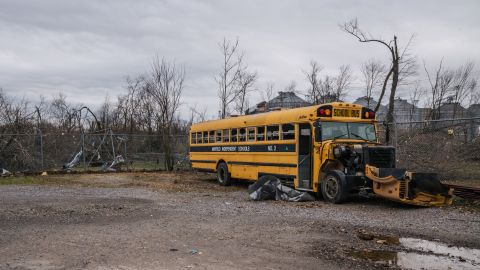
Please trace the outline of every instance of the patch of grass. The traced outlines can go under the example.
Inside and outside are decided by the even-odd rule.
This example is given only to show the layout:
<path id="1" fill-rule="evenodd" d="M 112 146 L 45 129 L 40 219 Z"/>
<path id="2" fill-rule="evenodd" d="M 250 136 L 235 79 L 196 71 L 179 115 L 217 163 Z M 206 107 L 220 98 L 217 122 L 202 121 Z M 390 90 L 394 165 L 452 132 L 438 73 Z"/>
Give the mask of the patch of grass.
<path id="1" fill-rule="evenodd" d="M 59 176 L 16 176 L 12 177 L 0 178 L 0 185 L 60 185 L 73 183 L 68 178 Z"/>

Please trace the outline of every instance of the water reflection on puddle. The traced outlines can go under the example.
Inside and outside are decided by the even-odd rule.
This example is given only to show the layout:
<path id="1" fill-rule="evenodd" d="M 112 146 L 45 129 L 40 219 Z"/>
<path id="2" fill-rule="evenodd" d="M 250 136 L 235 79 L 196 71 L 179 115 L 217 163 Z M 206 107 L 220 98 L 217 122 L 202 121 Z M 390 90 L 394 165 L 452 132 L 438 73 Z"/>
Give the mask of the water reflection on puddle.
<path id="1" fill-rule="evenodd" d="M 411 238 L 399 238 L 397 243 L 408 251 L 397 252 L 381 250 L 374 250 L 354 251 L 350 254 L 355 257 L 398 266 L 407 269 L 480 269 L 480 250 L 460 247 L 450 246 L 443 243 Z"/>

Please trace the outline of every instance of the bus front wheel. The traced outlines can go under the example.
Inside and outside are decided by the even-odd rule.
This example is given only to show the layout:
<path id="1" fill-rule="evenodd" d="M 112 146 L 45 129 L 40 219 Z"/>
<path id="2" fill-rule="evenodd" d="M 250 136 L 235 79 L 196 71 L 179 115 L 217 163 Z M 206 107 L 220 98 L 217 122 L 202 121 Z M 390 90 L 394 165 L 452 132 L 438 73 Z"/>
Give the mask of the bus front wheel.
<path id="1" fill-rule="evenodd" d="M 227 186 L 231 185 L 231 177 L 229 172 L 228 171 L 228 167 L 226 163 L 222 162 L 217 167 L 217 180 L 219 184 L 223 186 Z"/>
<path id="2" fill-rule="evenodd" d="M 336 170 L 328 172 L 323 179 L 321 185 L 321 189 L 324 200 L 328 202 L 338 204 L 343 202 L 347 199 L 348 195 L 348 189 L 347 182 L 345 178 L 345 174 L 341 171 Z"/>

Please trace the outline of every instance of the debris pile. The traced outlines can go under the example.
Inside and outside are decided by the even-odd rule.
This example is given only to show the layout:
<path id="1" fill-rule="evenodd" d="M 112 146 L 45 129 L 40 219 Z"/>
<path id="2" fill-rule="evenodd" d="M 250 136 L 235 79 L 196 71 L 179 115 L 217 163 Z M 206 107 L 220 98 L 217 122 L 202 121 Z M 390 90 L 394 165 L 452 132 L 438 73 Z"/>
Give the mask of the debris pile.
<path id="1" fill-rule="evenodd" d="M 267 200 L 278 200 L 295 202 L 308 201 L 314 201 L 315 199 L 313 196 L 306 192 L 302 192 L 286 186 L 282 185 L 281 181 L 277 178 L 272 176 L 267 175 L 259 178 L 259 180 L 253 184 L 248 187 L 249 193 L 250 198 L 256 201 Z"/>

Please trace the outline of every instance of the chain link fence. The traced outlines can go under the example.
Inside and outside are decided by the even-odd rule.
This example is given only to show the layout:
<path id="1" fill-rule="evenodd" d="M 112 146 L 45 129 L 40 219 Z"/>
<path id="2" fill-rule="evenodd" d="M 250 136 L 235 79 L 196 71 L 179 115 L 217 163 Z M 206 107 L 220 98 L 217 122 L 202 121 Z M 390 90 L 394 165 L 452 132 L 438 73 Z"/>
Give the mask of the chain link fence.
<path id="1" fill-rule="evenodd" d="M 434 172 L 439 174 L 441 180 L 447 181 L 468 180 L 480 180 L 480 118 L 463 118 L 459 119 L 447 119 L 424 121 L 418 121 L 395 123 L 388 124 L 390 129 L 390 140 L 388 144 L 396 147 L 396 151 L 397 167 L 402 167 L 412 171 L 423 172 Z M 385 124 L 379 124 L 379 137 L 385 142 L 386 128 Z"/>
<path id="2" fill-rule="evenodd" d="M 162 147 L 162 136 L 154 134 L 116 134 L 109 131 L 102 133 L 43 133 L 39 130 L 29 134 L 0 134 L 0 167 L 14 173 L 20 172 L 67 171 L 123 170 L 164 170 L 165 151 Z M 188 135 L 175 135 L 170 137 L 169 143 L 173 152 L 175 163 L 175 169 L 181 169 L 188 168 Z"/>
<path id="3" fill-rule="evenodd" d="M 165 170 L 164 163 L 165 158 L 161 135 L 153 134 L 116 134 L 111 132 L 95 133 L 42 133 L 39 129 L 30 134 L 0 134 L 0 167 L 13 173 L 20 172 L 59 171 L 66 170 L 79 171 L 112 170 Z M 385 143 L 396 147 L 397 166 L 406 168 L 411 171 L 424 172 L 437 172 L 442 180 L 455 181 L 461 179 L 480 180 L 480 118 L 464 118 L 456 119 L 389 123 L 390 139 L 388 144 L 385 139 L 386 123 L 378 123 L 379 139 Z M 175 162 L 175 169 L 184 169 L 189 168 L 188 155 L 188 135 L 181 135 L 170 136 L 170 144 Z"/>

